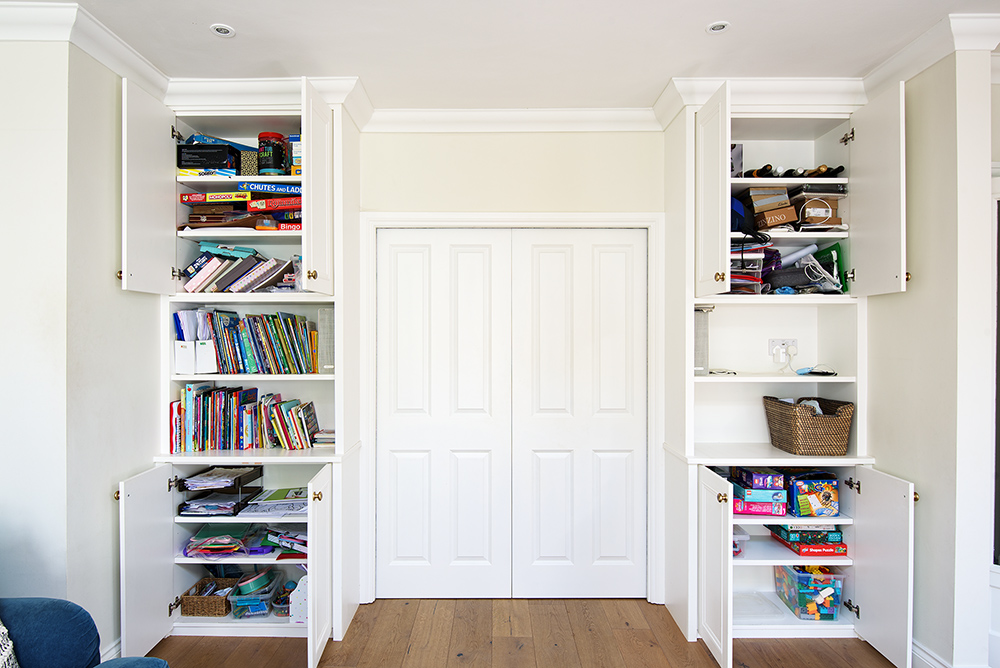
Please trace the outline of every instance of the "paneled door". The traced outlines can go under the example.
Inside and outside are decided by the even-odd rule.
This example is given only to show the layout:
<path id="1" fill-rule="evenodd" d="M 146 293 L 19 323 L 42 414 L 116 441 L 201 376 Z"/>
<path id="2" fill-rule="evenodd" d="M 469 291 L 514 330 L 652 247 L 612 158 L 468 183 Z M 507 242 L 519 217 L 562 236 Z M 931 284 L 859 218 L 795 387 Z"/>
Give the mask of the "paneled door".
<path id="1" fill-rule="evenodd" d="M 377 232 L 376 453 L 376 596 L 398 598 L 501 598 L 510 596 L 510 399 L 510 230 L 398 229 Z"/>
<path id="2" fill-rule="evenodd" d="M 645 597 L 646 357 L 646 243 L 644 230 L 491 230 L 420 229 L 377 232 L 376 596 L 381 597 L 470 598 L 483 597 Z"/>
<path id="3" fill-rule="evenodd" d="M 513 397 L 512 536 L 514 597 L 646 597 L 646 309 L 646 230 L 515 230 L 513 237 Z"/>

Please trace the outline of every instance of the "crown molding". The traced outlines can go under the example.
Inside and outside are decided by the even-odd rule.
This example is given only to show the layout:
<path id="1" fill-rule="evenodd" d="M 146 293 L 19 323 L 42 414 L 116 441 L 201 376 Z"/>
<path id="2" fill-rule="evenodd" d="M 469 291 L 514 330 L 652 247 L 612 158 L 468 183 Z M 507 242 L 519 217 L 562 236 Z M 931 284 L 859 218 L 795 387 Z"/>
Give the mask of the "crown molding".
<path id="1" fill-rule="evenodd" d="M 370 120 L 364 128 L 364 132 L 399 133 L 413 132 L 430 133 L 519 132 L 617 132 L 663 131 L 651 108 L 587 108 L 578 109 L 375 109 Z"/>
<path id="2" fill-rule="evenodd" d="M 265 111 L 299 113 L 302 105 L 302 78 L 207 79 L 197 78 L 173 78 L 169 80 L 163 103 L 179 113 L 191 112 L 238 111 L 242 108 L 257 112 Z"/>
<path id="3" fill-rule="evenodd" d="M 665 125 L 686 105 L 702 106 L 727 80 L 730 84 L 731 104 L 734 113 L 779 113 L 797 116 L 841 114 L 850 114 L 868 101 L 862 80 L 857 78 L 735 78 L 673 78 L 654 104 L 657 118 Z"/>
<path id="4" fill-rule="evenodd" d="M 940 21 L 922 35 L 864 76 L 865 88 L 871 98 L 888 87 L 910 79 L 951 53 L 960 50 L 994 50 L 1000 42 L 1000 14 L 951 14 Z M 995 55 L 993 59 L 993 79 L 997 82 L 997 65 Z"/>
<path id="5" fill-rule="evenodd" d="M 323 77 L 315 78 L 309 77 L 309 81 L 324 99 L 331 104 L 342 104 L 349 115 L 359 129 L 363 129 L 370 121 L 374 112 L 374 108 L 362 83 L 358 77 Z"/>
<path id="6" fill-rule="evenodd" d="M 0 2 L 0 41 L 31 42 L 70 42 L 120 76 L 134 81 L 155 96 L 162 97 L 167 87 L 167 77 L 138 52 L 112 32 L 76 3 L 52 3 Z"/>

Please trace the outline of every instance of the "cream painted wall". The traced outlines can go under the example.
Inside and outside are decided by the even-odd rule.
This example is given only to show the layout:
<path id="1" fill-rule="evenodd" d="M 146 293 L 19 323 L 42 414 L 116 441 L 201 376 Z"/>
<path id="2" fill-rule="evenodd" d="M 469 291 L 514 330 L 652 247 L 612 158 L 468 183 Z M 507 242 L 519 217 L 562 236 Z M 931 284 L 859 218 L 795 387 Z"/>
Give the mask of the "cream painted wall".
<path id="1" fill-rule="evenodd" d="M 991 161 L 994 163 L 1000 163 L 1000 84 L 993 84 L 991 88 L 992 129 L 991 136 L 991 146 L 992 150 L 991 155 Z"/>
<path id="2" fill-rule="evenodd" d="M 121 78 L 73 45 L 69 51 L 68 259 L 67 311 L 68 341 L 67 478 L 67 538 L 71 557 L 68 564 L 68 597 L 86 607 L 96 621 L 105 651 L 120 637 L 118 505 L 111 496 L 121 480 L 151 467 L 153 456 L 159 453 L 160 412 L 166 408 L 159 400 L 160 320 L 159 297 L 123 291 L 115 273 L 121 265 Z"/>
<path id="3" fill-rule="evenodd" d="M 376 133 L 362 134 L 362 207 L 364 211 L 451 212 L 644 212 L 663 211 L 663 139 L 659 132 L 601 133 L 442 133 L 412 134 Z"/>
<path id="4" fill-rule="evenodd" d="M 981 138 L 988 131 L 989 59 L 987 52 L 959 52 L 940 61 L 906 83 L 907 266 L 914 276 L 905 293 L 869 298 L 869 443 L 880 469 L 913 481 L 922 499 L 916 508 L 916 535 L 914 640 L 951 665 L 986 665 L 989 621 L 989 574 L 992 557 L 992 497 L 994 308 L 988 148 Z"/>
<path id="5" fill-rule="evenodd" d="M 67 43 L 0 43 L 0 84 L 6 103 L 0 105 L 0 142 L 8 159 L 0 160 L 0 181 L 6 194 L 25 203 L 20 214 L 4 215 L 5 260 L 10 270 L 8 276 L 18 278 L 5 292 L 5 326 L 0 329 L 0 349 L 5 350 L 0 398 L 0 421 L 5 426 L 0 445 L 0 562 L 0 596 L 66 596 L 67 586 L 66 557 L 66 470 L 67 390 L 66 386 L 67 300 L 66 178 Z"/>

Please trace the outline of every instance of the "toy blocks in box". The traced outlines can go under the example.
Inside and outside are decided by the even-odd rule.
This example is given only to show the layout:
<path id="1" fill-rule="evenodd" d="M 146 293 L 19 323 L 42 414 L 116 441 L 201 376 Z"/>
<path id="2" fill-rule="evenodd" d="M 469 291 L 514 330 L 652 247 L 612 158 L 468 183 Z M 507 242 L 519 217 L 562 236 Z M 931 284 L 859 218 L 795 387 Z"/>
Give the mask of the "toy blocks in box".
<path id="1" fill-rule="evenodd" d="M 834 517 L 839 515 L 838 482 L 835 475 L 826 471 L 808 470 L 785 470 L 785 485 L 788 495 L 788 514 L 793 516 L 802 517 L 814 516 L 821 517 Z"/>
<path id="2" fill-rule="evenodd" d="M 844 575 L 832 571 L 828 567 L 814 566 L 783 566 L 774 566 L 775 589 L 777 594 L 798 619 L 837 621 L 842 594 Z"/>

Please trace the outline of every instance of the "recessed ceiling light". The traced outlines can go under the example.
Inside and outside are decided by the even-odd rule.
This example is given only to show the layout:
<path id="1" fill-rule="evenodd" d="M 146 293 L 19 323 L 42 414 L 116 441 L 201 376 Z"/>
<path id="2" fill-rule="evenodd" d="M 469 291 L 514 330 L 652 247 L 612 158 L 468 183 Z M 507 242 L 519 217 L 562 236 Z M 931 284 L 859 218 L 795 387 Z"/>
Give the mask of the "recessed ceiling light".
<path id="1" fill-rule="evenodd" d="M 228 25 L 219 23 L 217 23 L 210 26 L 210 28 L 215 35 L 222 37 L 229 38 L 235 36 L 235 29 Z"/>
<path id="2" fill-rule="evenodd" d="M 730 23 L 727 21 L 716 21 L 711 23 L 706 27 L 706 31 L 710 34 L 714 34 L 721 33 L 725 31 L 730 27 Z"/>

